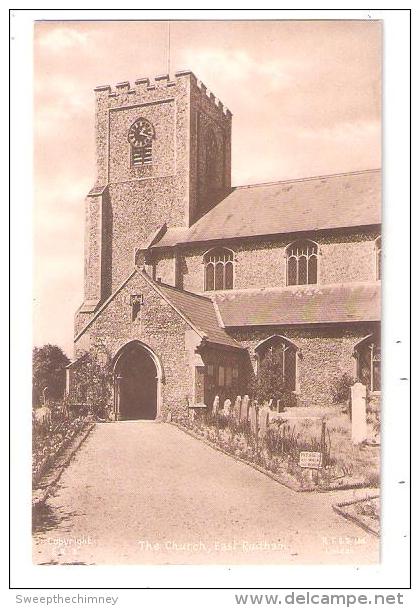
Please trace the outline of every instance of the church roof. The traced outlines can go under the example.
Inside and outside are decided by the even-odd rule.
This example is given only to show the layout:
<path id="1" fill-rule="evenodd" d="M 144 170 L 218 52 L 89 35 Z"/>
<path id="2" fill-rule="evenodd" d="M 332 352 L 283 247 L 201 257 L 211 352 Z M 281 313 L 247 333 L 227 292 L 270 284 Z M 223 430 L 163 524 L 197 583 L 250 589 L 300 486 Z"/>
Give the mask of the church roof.
<path id="1" fill-rule="evenodd" d="M 237 348 L 243 347 L 231 337 L 227 333 L 220 324 L 217 314 L 217 309 L 210 298 L 198 295 L 190 292 L 184 291 L 163 283 L 152 281 L 155 287 L 174 308 L 190 321 L 193 326 L 200 331 L 209 342 Z M 150 277 L 147 274 L 147 278 L 151 281 Z"/>
<path id="2" fill-rule="evenodd" d="M 153 247 L 159 247 L 241 237 L 249 237 L 340 228 L 374 225 L 381 223 L 381 170 L 364 171 L 339 174 L 239 187 L 233 188 L 230 194 L 189 228 L 170 228 Z"/>
<path id="3" fill-rule="evenodd" d="M 224 326 L 229 327 L 268 325 L 287 325 L 323 323 L 338 323 L 364 321 L 368 322 L 380 320 L 380 283 L 345 283 L 347 284 L 297 286 L 282 288 L 273 288 L 251 289 L 239 291 L 226 291 L 213 294 L 214 300 L 219 310 Z"/>

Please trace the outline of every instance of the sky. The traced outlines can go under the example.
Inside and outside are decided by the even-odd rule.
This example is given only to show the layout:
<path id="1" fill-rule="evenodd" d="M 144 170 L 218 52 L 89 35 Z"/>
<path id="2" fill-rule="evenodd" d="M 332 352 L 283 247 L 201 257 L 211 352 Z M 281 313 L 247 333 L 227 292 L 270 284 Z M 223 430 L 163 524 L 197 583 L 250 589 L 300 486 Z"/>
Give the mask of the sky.
<path id="1" fill-rule="evenodd" d="M 57 344 L 72 358 L 73 353 L 73 314 L 83 300 L 84 199 L 95 180 L 94 135 L 94 87 L 164 73 L 176 71 L 189 68 L 233 112 L 232 155 L 232 185 L 239 185 L 377 168 L 381 165 L 381 25 L 378 21 L 172 21 L 170 25 L 170 54 L 168 50 L 168 21 L 68 21 L 35 23 L 34 39 L 34 345 Z"/>

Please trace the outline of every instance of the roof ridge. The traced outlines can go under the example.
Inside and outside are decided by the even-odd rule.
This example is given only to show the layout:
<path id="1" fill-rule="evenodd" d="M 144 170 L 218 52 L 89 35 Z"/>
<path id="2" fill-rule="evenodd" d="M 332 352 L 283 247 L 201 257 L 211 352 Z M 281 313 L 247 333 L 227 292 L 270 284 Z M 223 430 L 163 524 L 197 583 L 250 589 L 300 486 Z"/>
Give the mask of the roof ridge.
<path id="1" fill-rule="evenodd" d="M 252 188 L 262 186 L 300 182 L 327 178 L 340 177 L 347 175 L 355 175 L 368 173 L 381 172 L 382 170 L 380 167 L 375 169 L 370 169 L 329 174 L 325 174 L 314 176 L 310 176 L 301 178 L 297 178 L 284 180 L 276 180 L 267 182 L 263 182 L 252 184 L 248 184 L 236 186 L 232 186 L 232 191 L 240 189 Z"/>
<path id="2" fill-rule="evenodd" d="M 78 333 L 74 338 L 74 344 L 80 338 L 102 312 L 113 300 L 137 272 L 139 268 L 135 267 L 134 268 L 126 279 L 119 285 L 116 288 L 111 294 L 99 307 L 93 314 L 92 316 L 86 324 Z"/>
<path id="3" fill-rule="evenodd" d="M 211 303 L 212 303 L 212 299 L 210 297 L 183 289 L 181 289 L 172 285 L 158 281 L 152 278 L 148 275 L 151 280 L 154 281 L 157 286 L 163 286 L 179 292 L 188 294 L 189 295 L 194 296 L 198 298 L 203 299 Z"/>
<path id="4" fill-rule="evenodd" d="M 306 284 L 282 286 L 260 287 L 226 290 L 215 292 L 213 296 L 216 300 L 223 296 L 235 295 L 236 293 L 245 294 L 265 293 L 270 292 L 292 291 L 302 289 L 316 289 L 329 288 L 352 287 L 368 286 L 373 287 L 380 285 L 380 281 L 351 281 L 353 282 L 330 283 L 322 284 L 318 283 L 314 284 Z"/>
<path id="5" fill-rule="evenodd" d="M 143 277 L 149 282 L 154 290 L 158 292 L 163 299 L 172 307 L 197 334 L 202 339 L 207 337 L 205 332 L 201 331 L 190 318 L 189 316 L 179 309 L 177 305 L 170 301 L 170 300 L 161 290 L 162 283 L 160 283 L 155 280 L 147 273 L 145 269 L 141 269 L 140 272 Z"/>

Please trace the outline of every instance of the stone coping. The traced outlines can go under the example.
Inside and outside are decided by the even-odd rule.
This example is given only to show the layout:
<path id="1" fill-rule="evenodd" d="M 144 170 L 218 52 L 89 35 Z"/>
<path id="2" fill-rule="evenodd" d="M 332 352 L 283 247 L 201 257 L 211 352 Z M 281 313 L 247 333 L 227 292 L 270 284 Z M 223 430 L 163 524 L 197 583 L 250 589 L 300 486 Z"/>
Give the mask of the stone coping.
<path id="1" fill-rule="evenodd" d="M 362 499 L 356 499 L 356 500 L 339 503 L 337 505 L 333 505 L 333 510 L 338 514 L 350 521 L 351 521 L 364 530 L 369 533 L 377 537 L 380 537 L 380 523 L 377 528 L 373 526 L 374 525 L 366 522 L 367 518 L 368 517 L 364 518 L 351 512 L 351 507 L 361 503 L 369 501 L 375 499 L 380 499 L 380 494 L 369 496 Z"/>

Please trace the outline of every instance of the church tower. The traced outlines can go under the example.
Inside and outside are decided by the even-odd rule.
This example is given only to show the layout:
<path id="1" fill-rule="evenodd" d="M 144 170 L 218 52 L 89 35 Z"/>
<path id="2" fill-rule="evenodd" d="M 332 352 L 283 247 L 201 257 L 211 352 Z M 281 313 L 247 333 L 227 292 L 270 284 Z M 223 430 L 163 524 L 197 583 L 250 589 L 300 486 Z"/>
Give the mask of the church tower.
<path id="1" fill-rule="evenodd" d="M 96 115 L 95 124 L 96 140 L 97 180 L 86 201 L 85 246 L 85 297 L 80 313 L 92 313 L 126 279 L 134 265 L 134 251 L 155 231 L 165 223 L 170 227 L 188 227 L 229 193 L 231 186 L 231 114 L 189 70 L 176 73 L 172 81 L 168 75 L 157 76 L 153 82 L 146 78 L 137 79 L 132 87 L 129 82 L 118 83 L 113 91 L 109 85 L 96 87 Z"/>

